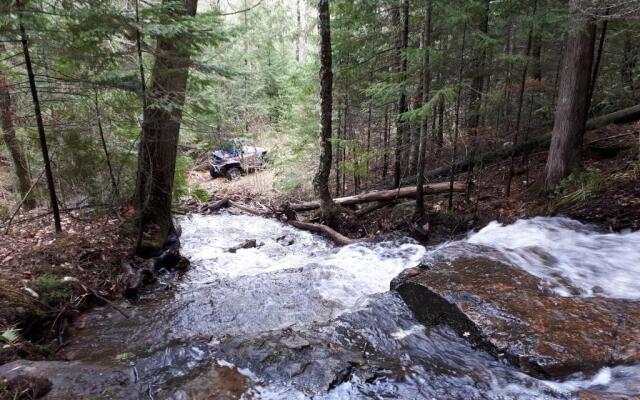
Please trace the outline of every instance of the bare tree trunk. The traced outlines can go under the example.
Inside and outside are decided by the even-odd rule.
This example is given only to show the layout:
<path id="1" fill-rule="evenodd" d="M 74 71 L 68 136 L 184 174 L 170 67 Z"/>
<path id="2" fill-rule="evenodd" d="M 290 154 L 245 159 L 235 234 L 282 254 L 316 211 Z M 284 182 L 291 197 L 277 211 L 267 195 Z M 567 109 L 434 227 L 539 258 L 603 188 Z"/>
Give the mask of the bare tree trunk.
<path id="1" fill-rule="evenodd" d="M 337 198 L 340 194 L 341 185 L 340 180 L 340 148 L 338 144 L 335 147 L 335 179 L 336 187 L 335 189 Z M 342 121 L 341 110 L 338 105 L 338 117 L 337 122 L 338 122 L 336 139 L 337 137 L 338 143 L 341 138 L 341 119 Z"/>
<path id="2" fill-rule="evenodd" d="M 408 43 L 409 25 L 409 0 L 400 0 L 402 8 L 402 26 L 396 47 L 398 60 L 398 69 L 401 82 L 400 96 L 398 102 L 398 111 L 396 135 L 395 163 L 394 166 L 394 187 L 400 187 L 402 174 L 403 156 L 405 152 L 403 147 L 407 138 L 406 129 L 406 123 L 402 121 L 402 114 L 407 111 L 406 86 L 407 55 L 406 51 Z"/>
<path id="3" fill-rule="evenodd" d="M 467 118 L 467 132 L 469 136 L 471 149 L 469 157 L 472 161 L 475 157 L 478 137 L 478 130 L 481 119 L 481 108 L 483 101 L 483 95 L 485 76 L 486 50 L 484 46 L 482 46 L 475 62 L 476 66 L 470 89 L 470 97 L 469 112 Z M 490 0 L 483 0 L 484 2 L 480 18 L 479 31 L 482 33 L 481 40 L 488 34 L 489 24 Z M 466 195 L 471 196 L 473 170 L 468 171 L 467 180 L 468 189 Z"/>
<path id="4" fill-rule="evenodd" d="M 329 0 L 320 0 L 318 4 L 318 15 L 319 21 L 318 25 L 320 40 L 320 82 L 321 114 L 320 118 L 321 126 L 320 137 L 321 147 L 319 165 L 317 173 L 314 178 L 314 189 L 320 200 L 320 207 L 323 219 L 327 225 L 331 226 L 335 224 L 335 218 L 336 208 L 330 193 L 329 185 L 329 181 L 332 159 L 332 146 L 331 142 L 332 128 L 332 82 L 333 78 L 332 69 L 332 57 L 331 42 L 330 19 Z"/>
<path id="5" fill-rule="evenodd" d="M 570 174 L 580 166 L 580 158 L 587 113 L 587 105 L 594 52 L 595 30 L 595 24 L 592 18 L 580 13 L 578 6 L 578 0 L 571 0 L 569 4 L 571 29 L 566 33 L 559 92 L 551 143 L 546 166 L 546 175 L 545 186 L 547 190 L 553 189 L 562 179 Z"/>
<path id="6" fill-rule="evenodd" d="M 343 139 L 348 139 L 348 128 L 349 106 L 349 101 L 348 96 L 345 96 L 345 102 L 343 122 Z M 346 192 L 346 168 L 343 167 L 341 171 L 342 175 L 342 188 L 341 193 L 344 195 Z M 342 144 L 341 148 L 342 158 L 343 165 L 346 165 L 347 157 L 347 146 Z"/>
<path id="7" fill-rule="evenodd" d="M 444 113 L 445 105 L 444 98 L 440 97 L 438 104 L 438 125 L 436 137 L 436 143 L 439 148 L 442 148 L 444 141 Z"/>
<path id="8" fill-rule="evenodd" d="M 296 35 L 296 62 L 300 63 L 301 57 L 301 38 L 302 30 L 301 21 L 301 17 L 300 0 L 296 0 L 296 26 L 297 30 Z"/>
<path id="9" fill-rule="evenodd" d="M 140 79 L 141 88 L 143 104 L 143 109 L 147 109 L 147 93 L 145 77 L 142 50 L 142 45 L 141 28 L 139 14 L 139 5 L 138 0 L 135 0 L 135 9 L 136 31 L 136 46 Z"/>
<path id="10" fill-rule="evenodd" d="M 601 29 L 598 45 L 598 50 L 593 69 L 589 91 L 587 110 L 587 115 L 588 115 L 593 95 L 595 89 L 601 61 L 605 42 L 608 24 L 608 19 L 602 20 Z"/>
<path id="11" fill-rule="evenodd" d="M 542 64 L 541 60 L 542 52 L 542 40 L 540 32 L 534 33 L 531 62 L 531 75 L 534 80 L 541 81 L 542 79 Z"/>
<path id="12" fill-rule="evenodd" d="M 385 107 L 384 121 L 383 144 L 383 165 L 382 174 L 383 180 L 387 176 L 389 160 L 388 154 L 389 150 L 389 138 L 390 134 L 389 129 L 390 131 L 389 120 L 389 108 L 388 103 Z"/>
<path id="13" fill-rule="evenodd" d="M 99 134 L 101 140 L 101 144 L 105 155 L 105 158 L 112 186 L 113 194 L 116 198 L 119 196 L 117 182 L 113 170 L 109 153 L 107 147 L 102 124 L 101 117 L 98 100 L 98 94 L 96 90 L 95 97 L 95 102 L 96 116 Z"/>
<path id="14" fill-rule="evenodd" d="M 483 45 L 476 59 L 474 75 L 471 83 L 470 92 L 470 98 L 468 118 L 466 124 L 470 134 L 475 135 L 480 122 L 480 107 L 482 100 L 484 85 L 484 72 L 486 55 L 486 51 Z M 482 13 L 480 19 L 479 31 L 485 36 L 488 32 L 490 0 L 484 0 L 484 4 L 482 9 Z"/>
<path id="15" fill-rule="evenodd" d="M 369 155 L 371 148 L 371 134 L 372 112 L 372 99 L 370 98 L 368 104 L 367 131 L 366 132 L 367 136 L 366 145 L 366 151 L 365 180 L 364 189 L 368 191 L 369 179 L 369 166 L 370 164 L 369 159 Z"/>
<path id="16" fill-rule="evenodd" d="M 461 99 L 462 93 L 462 83 L 464 68 L 464 54 L 466 42 L 467 27 L 466 22 L 463 29 L 462 45 L 461 46 L 459 60 L 459 68 L 457 82 L 457 91 L 455 113 L 455 122 L 453 144 L 450 173 L 450 187 L 448 199 L 448 209 L 453 210 L 453 192 L 455 173 L 455 162 L 457 155 L 457 148 L 459 132 Z"/>
<path id="17" fill-rule="evenodd" d="M 54 220 L 54 225 L 56 232 L 61 232 L 62 230 L 59 210 L 50 160 L 44 125 L 41 112 L 40 103 L 38 96 L 33 69 L 30 56 L 28 38 L 21 16 L 22 10 L 19 14 L 19 28 L 20 32 L 24 58 L 27 71 L 30 88 L 38 130 L 40 145 L 45 166 L 45 172 L 50 199 Z M 23 7 L 21 1 L 18 6 L 21 11 Z"/>
<path id="18" fill-rule="evenodd" d="M 511 185 L 513 179 L 515 155 L 515 149 L 518 144 L 519 134 L 520 129 L 525 88 L 527 74 L 529 63 L 529 58 L 531 50 L 533 38 L 533 25 L 529 31 L 525 55 L 526 58 L 522 73 L 518 95 L 518 102 L 516 120 L 516 125 L 514 131 L 511 158 L 505 193 L 506 197 L 510 197 Z M 535 0 L 533 8 L 533 16 L 535 16 L 537 12 L 537 0 Z"/>
<path id="19" fill-rule="evenodd" d="M 0 72 L 0 124 L 2 128 L 4 141 L 9 151 L 16 178 L 16 188 L 22 199 L 24 199 L 23 206 L 27 209 L 31 209 L 35 207 L 35 197 L 29 191 L 31 184 L 26 160 L 19 141 L 16 135 L 13 119 L 12 101 L 10 91 L 10 85 L 6 80 L 4 74 Z"/>
<path id="20" fill-rule="evenodd" d="M 178 142 L 190 64 L 190 54 L 184 50 L 180 36 L 168 38 L 158 37 L 156 49 L 156 57 L 152 71 L 149 98 L 149 104 L 171 104 L 171 107 L 148 107 L 144 109 L 142 131 L 139 153 L 139 164 L 135 197 L 138 201 L 139 223 L 139 233 L 135 252 L 143 256 L 155 256 L 163 249 L 174 227 L 172 219 L 172 195 Z M 185 16 L 196 16 L 197 0 L 183 0 L 183 9 L 170 11 Z"/>
<path id="21" fill-rule="evenodd" d="M 432 0 L 426 0 L 426 10 L 423 22 L 421 43 L 423 48 L 422 73 L 421 79 L 422 83 L 422 95 L 421 102 L 423 106 L 427 105 L 429 101 L 431 77 L 430 64 L 431 29 L 432 7 Z M 416 202 L 415 213 L 417 217 L 421 217 L 424 213 L 424 194 L 423 189 L 426 151 L 428 138 L 428 120 L 426 116 L 421 119 L 420 128 L 419 147 L 418 156 L 416 186 Z"/>

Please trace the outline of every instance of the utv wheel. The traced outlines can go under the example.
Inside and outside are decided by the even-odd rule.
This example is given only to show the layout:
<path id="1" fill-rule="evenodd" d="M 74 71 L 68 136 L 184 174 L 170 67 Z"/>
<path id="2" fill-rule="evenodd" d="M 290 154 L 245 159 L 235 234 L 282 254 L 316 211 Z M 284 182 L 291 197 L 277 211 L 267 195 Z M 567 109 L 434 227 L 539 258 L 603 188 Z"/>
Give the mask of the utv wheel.
<path id="1" fill-rule="evenodd" d="M 209 170 L 211 178 L 217 178 L 219 176 L 215 169 L 216 168 L 210 167 Z"/>
<path id="2" fill-rule="evenodd" d="M 241 176 L 241 170 L 237 167 L 232 167 L 228 169 L 227 168 L 226 175 L 227 179 L 232 180 L 236 180 L 240 178 Z"/>

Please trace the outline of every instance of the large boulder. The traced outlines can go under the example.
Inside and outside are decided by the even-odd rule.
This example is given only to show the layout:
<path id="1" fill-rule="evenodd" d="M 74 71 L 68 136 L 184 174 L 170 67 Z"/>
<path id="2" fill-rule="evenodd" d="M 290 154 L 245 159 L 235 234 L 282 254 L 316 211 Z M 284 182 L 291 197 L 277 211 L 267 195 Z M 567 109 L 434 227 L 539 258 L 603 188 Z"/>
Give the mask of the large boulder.
<path id="1" fill-rule="evenodd" d="M 598 297 L 562 297 L 552 291 L 539 279 L 519 268 L 488 258 L 468 256 L 447 261 L 441 259 L 405 271 L 392 282 L 392 289 L 397 290 L 419 320 L 428 325 L 446 323 L 468 340 L 498 357 L 503 358 L 530 374 L 545 378 L 563 377 L 577 371 L 593 370 L 605 366 L 640 362 L 640 302 Z"/>

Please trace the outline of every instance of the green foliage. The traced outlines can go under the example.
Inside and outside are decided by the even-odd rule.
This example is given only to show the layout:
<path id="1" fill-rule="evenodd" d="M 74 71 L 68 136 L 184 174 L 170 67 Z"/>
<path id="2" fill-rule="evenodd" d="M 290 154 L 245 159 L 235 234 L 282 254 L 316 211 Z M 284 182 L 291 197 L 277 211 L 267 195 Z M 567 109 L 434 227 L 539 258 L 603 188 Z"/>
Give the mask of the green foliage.
<path id="1" fill-rule="evenodd" d="M 203 188 L 199 186 L 197 186 L 191 189 L 191 197 L 199 202 L 206 202 L 209 198 L 210 197 L 208 192 Z"/>
<path id="2" fill-rule="evenodd" d="M 32 281 L 33 288 L 41 297 L 44 302 L 54 302 L 66 300 L 71 297 L 72 293 L 66 286 L 65 282 L 58 276 L 46 273 L 37 277 Z"/>
<path id="3" fill-rule="evenodd" d="M 189 194 L 188 179 L 187 174 L 192 164 L 192 159 L 184 155 L 178 155 L 176 162 L 173 189 L 173 200 L 177 205 L 183 198 Z"/>
<path id="4" fill-rule="evenodd" d="M 20 329 L 14 328 L 8 328 L 3 331 L 0 335 L 0 339 L 4 342 L 9 345 L 12 345 L 18 342 L 21 338 L 19 333 Z"/>
<path id="5" fill-rule="evenodd" d="M 570 204 L 583 202 L 587 200 L 602 189 L 604 183 L 602 173 L 596 169 L 586 169 L 586 170 L 576 173 L 570 175 L 561 181 L 557 190 L 557 194 L 561 202 Z"/>

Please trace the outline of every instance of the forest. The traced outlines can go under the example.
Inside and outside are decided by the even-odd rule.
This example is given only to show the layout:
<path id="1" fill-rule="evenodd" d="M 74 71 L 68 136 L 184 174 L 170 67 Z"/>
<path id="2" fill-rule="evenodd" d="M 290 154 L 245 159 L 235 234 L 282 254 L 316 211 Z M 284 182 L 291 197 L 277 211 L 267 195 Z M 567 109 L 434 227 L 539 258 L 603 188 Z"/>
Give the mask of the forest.
<path id="1" fill-rule="evenodd" d="M 631 399 L 640 397 L 640 46 L 640 0 L 0 0 L 0 399 L 370 399 Z"/>

